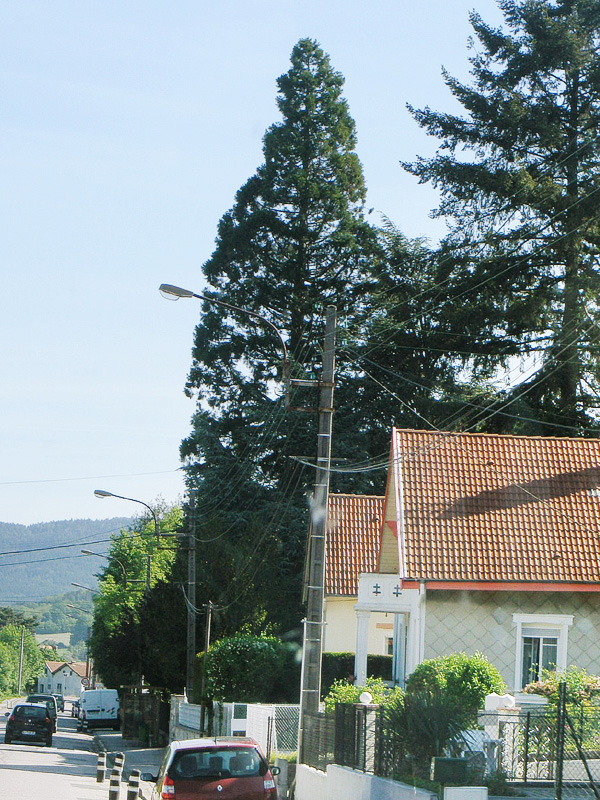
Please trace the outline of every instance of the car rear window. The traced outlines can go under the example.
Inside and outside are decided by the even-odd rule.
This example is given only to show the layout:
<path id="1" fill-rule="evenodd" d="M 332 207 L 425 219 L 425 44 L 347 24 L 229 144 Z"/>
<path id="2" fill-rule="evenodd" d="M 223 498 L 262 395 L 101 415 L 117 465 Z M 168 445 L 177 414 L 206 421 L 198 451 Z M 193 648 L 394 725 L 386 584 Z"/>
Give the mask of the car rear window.
<path id="1" fill-rule="evenodd" d="M 46 711 L 42 708 L 22 706 L 17 706 L 14 710 L 14 715 L 16 719 L 24 720 L 27 719 L 45 719 L 46 715 Z"/>
<path id="2" fill-rule="evenodd" d="M 220 748 L 216 747 L 197 750 L 185 750 L 177 753 L 169 770 L 169 777 L 173 780 L 190 780 L 195 778 L 220 777 L 253 777 L 260 774 L 261 760 L 257 752 L 252 748 Z"/>

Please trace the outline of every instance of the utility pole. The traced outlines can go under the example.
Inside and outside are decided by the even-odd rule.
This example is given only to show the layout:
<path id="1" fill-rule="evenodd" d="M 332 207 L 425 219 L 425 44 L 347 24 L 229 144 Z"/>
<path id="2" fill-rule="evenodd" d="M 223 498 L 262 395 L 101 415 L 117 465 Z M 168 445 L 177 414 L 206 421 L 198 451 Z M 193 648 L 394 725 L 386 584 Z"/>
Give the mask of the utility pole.
<path id="1" fill-rule="evenodd" d="M 25 629 L 24 625 L 21 629 L 20 648 L 19 670 L 18 677 L 18 696 L 21 696 L 22 678 L 23 667 L 24 645 L 24 641 Z"/>
<path id="2" fill-rule="evenodd" d="M 202 667 L 201 686 L 201 732 L 204 733 L 205 727 L 205 721 L 206 705 L 205 696 L 206 682 L 207 664 L 208 652 L 210 645 L 211 624 L 213 603 L 209 601 L 206 606 L 206 622 L 205 631 L 204 654 Z"/>
<path id="3" fill-rule="evenodd" d="M 196 570 L 195 501 L 194 493 L 190 492 L 190 499 L 191 523 L 189 528 L 188 543 L 187 620 L 187 647 L 186 670 L 186 694 L 189 702 L 193 692 L 196 652 Z"/>
<path id="4" fill-rule="evenodd" d="M 318 448 L 315 487 L 312 501 L 307 558 L 308 562 L 308 582 L 306 587 L 307 609 L 304 630 L 300 706 L 299 751 L 301 750 L 304 725 L 304 714 L 317 712 L 319 708 L 321 685 L 321 664 L 322 650 L 326 540 L 328 520 L 328 501 L 330 471 L 335 362 L 336 308 L 329 305 L 326 310 L 326 323 L 323 356 L 322 379 L 320 383 Z M 291 384 L 314 385 L 314 382 L 291 380 Z"/>

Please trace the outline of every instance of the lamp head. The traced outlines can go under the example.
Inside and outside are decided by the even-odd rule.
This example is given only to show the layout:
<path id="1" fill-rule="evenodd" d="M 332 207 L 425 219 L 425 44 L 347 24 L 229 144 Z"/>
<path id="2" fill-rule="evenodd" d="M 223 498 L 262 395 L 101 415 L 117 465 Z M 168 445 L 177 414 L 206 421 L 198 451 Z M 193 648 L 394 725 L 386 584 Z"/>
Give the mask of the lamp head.
<path id="1" fill-rule="evenodd" d="M 104 490 L 96 489 L 93 494 L 97 497 L 102 498 L 109 497 L 113 496 L 112 493 Z"/>
<path id="2" fill-rule="evenodd" d="M 185 298 L 194 297 L 194 293 L 188 290 L 169 284 L 161 284 L 159 288 L 160 293 L 167 299 L 174 300 L 181 298 Z"/>

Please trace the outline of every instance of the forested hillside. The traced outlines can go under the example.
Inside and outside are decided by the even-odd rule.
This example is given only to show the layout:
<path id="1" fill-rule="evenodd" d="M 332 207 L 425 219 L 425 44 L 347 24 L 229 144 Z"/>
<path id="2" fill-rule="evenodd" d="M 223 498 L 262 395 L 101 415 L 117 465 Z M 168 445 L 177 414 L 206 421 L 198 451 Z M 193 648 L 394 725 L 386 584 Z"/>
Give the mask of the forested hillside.
<path id="1" fill-rule="evenodd" d="M 88 586 L 95 582 L 94 574 L 99 572 L 107 564 L 102 558 L 81 555 L 82 548 L 103 553 L 107 551 L 111 536 L 130 524 L 132 520 L 125 516 L 101 520 L 66 520 L 35 524 L 30 526 L 0 522 L 0 604 L 22 601 L 36 601 L 49 596 L 61 594 L 73 590 L 72 581 Z"/>

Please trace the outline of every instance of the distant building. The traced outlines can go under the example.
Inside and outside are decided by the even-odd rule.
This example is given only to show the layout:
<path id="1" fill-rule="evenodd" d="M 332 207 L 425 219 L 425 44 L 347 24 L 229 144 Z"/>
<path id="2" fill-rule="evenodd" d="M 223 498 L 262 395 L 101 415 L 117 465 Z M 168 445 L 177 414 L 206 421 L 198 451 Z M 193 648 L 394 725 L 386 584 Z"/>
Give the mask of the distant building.
<path id="1" fill-rule="evenodd" d="M 85 662 L 76 662 L 46 661 L 44 673 L 37 678 L 37 688 L 40 693 L 55 693 L 62 694 L 66 696 L 78 696 L 85 685 L 86 679 L 86 670 L 87 666 Z"/>

